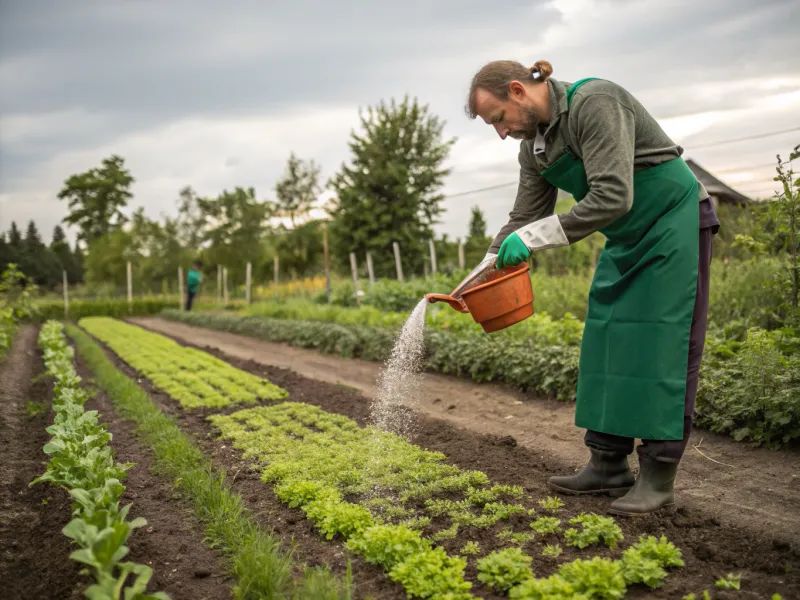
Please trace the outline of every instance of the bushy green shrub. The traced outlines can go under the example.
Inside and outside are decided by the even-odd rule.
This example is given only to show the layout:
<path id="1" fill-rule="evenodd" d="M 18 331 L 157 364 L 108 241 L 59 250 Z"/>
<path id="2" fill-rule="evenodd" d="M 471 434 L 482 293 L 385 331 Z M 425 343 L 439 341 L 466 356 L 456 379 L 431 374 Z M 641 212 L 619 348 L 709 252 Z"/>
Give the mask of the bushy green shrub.
<path id="1" fill-rule="evenodd" d="M 800 436 L 800 357 L 797 353 L 783 354 L 780 345 L 794 346 L 793 338 L 786 339 L 783 333 L 752 328 L 748 331 L 744 342 L 724 342 L 711 338 L 706 343 L 705 361 L 702 365 L 696 407 L 698 425 L 719 433 L 728 433 L 739 441 L 746 440 L 756 445 L 764 445 L 769 448 L 777 448 Z"/>
<path id="2" fill-rule="evenodd" d="M 577 372 L 579 348 L 575 346 L 558 346 L 542 344 L 532 339 L 509 340 L 483 334 L 458 334 L 445 331 L 426 330 L 425 365 L 427 369 L 443 373 L 468 376 L 479 382 L 502 382 L 562 400 L 574 400 Z M 164 312 L 163 316 L 169 319 L 209 328 L 243 334 L 274 342 L 283 342 L 349 358 L 384 361 L 389 357 L 395 340 L 395 331 L 361 326 L 348 326 L 312 321 L 296 321 L 217 314 L 189 313 L 174 310 Z"/>

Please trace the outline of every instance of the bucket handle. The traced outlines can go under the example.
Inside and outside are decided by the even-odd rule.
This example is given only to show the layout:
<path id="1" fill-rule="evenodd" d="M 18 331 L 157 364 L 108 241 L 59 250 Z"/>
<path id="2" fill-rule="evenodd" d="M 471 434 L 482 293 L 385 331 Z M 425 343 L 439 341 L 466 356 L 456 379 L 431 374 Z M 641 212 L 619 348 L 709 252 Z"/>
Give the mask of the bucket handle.
<path id="1" fill-rule="evenodd" d="M 442 301 L 447 303 L 455 310 L 462 313 L 468 313 L 469 311 L 464 303 L 460 300 L 448 295 L 435 293 L 425 294 L 425 298 L 431 303 L 434 303 L 438 301 Z"/>

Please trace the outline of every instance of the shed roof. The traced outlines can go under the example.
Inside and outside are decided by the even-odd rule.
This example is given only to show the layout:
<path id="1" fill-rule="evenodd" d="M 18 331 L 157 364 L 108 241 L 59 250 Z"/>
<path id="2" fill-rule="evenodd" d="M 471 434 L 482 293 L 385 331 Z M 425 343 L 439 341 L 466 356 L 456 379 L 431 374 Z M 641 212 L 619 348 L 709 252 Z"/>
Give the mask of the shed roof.
<path id="1" fill-rule="evenodd" d="M 742 205 L 755 202 L 752 199 L 738 192 L 724 183 L 707 171 L 701 167 L 693 160 L 687 158 L 686 163 L 711 196 L 716 196 L 720 202 L 725 202 L 734 203 Z"/>

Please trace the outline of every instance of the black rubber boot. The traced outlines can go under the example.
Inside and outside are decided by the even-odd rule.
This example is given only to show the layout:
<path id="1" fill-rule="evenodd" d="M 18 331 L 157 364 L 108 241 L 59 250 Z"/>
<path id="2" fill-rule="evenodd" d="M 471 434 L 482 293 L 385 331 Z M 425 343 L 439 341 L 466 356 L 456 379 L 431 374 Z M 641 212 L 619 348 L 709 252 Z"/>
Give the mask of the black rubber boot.
<path id="1" fill-rule="evenodd" d="M 627 516 L 643 515 L 674 506 L 674 483 L 678 467 L 678 462 L 662 462 L 646 456 L 640 455 L 640 472 L 632 489 L 623 497 L 617 499 L 610 505 L 608 512 L 618 515 Z"/>
<path id="2" fill-rule="evenodd" d="M 578 495 L 585 494 L 608 494 L 612 496 L 623 496 L 634 484 L 635 478 L 628 465 L 627 455 L 623 453 L 600 450 L 590 448 L 591 454 L 589 463 L 577 474 L 573 476 L 556 476 L 548 478 L 548 485 L 552 490 L 566 494 Z"/>

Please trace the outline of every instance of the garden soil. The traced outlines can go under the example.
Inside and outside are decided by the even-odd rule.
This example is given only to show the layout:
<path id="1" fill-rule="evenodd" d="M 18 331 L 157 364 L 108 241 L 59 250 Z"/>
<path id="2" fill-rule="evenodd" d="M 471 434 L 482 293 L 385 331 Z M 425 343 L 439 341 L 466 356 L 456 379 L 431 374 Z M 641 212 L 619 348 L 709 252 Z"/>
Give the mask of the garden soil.
<path id="1" fill-rule="evenodd" d="M 18 332 L 13 345 L 0 365 L 0 485 L 0 587 L 4 600 L 76 600 L 83 597 L 83 589 L 92 582 L 79 573 L 80 565 L 68 557 L 74 549 L 70 540 L 60 532 L 70 520 L 71 500 L 66 491 L 43 482 L 29 488 L 29 483 L 44 472 L 48 458 L 42 451 L 50 436 L 45 430 L 52 422 L 51 402 L 52 386 L 48 378 L 42 377 L 44 366 L 37 344 L 38 327 L 26 324 Z M 40 403 L 41 409 L 36 415 L 25 412 L 29 401 Z"/>
<path id="2" fill-rule="evenodd" d="M 638 586 L 630 589 L 627 597 L 674 598 L 712 588 L 715 580 L 729 572 L 743 573 L 741 592 L 713 591 L 713 598 L 763 598 L 780 591 L 784 598 L 800 597 L 800 545 L 793 532 L 775 522 L 762 519 L 760 527 L 753 527 L 754 520 L 731 520 L 727 504 L 699 502 L 695 496 L 682 502 L 679 494 L 678 510 L 629 519 L 617 519 L 627 540 L 635 540 L 640 533 L 664 534 L 683 550 L 686 566 L 670 576 L 662 590 L 650 591 Z M 425 413 L 415 415 L 417 426 L 414 443 L 431 450 L 443 452 L 453 464 L 465 469 L 480 469 L 496 482 L 523 486 L 535 499 L 551 495 L 545 484 L 547 477 L 579 465 L 555 453 L 545 453 L 535 446 L 547 442 L 533 438 L 534 444 L 522 444 L 509 426 L 498 432 L 478 432 L 459 424 Z M 326 410 L 346 415 L 363 425 L 369 418 L 369 402 L 360 391 L 343 385 L 309 378 L 292 370 L 264 364 L 267 353 L 260 354 L 258 361 L 244 359 L 218 349 L 222 345 L 230 345 L 230 339 L 212 341 L 213 347 L 206 346 L 205 340 L 231 336 L 195 328 L 167 331 L 174 324 L 148 319 L 144 324 L 173 336 L 186 345 L 199 347 L 242 369 L 264 377 L 289 391 L 291 400 L 317 405 Z M 277 505 L 272 494 L 265 494 L 263 485 L 244 463 L 238 462 L 238 453 L 215 440 L 204 411 L 185 412 L 173 401 L 142 380 L 153 397 L 186 428 L 195 434 L 205 450 L 238 471 L 236 480 L 252 480 L 249 501 L 271 505 L 275 511 L 266 521 L 297 519 L 291 531 L 279 530 L 282 535 L 298 530 L 319 537 L 300 512 Z M 590 511 L 602 514 L 611 500 L 605 497 L 564 497 L 567 514 Z M 556 561 L 536 556 L 533 567 L 537 575 L 547 575 L 556 569 Z M 497 545 L 479 529 L 465 538 L 478 541 L 483 549 Z M 564 545 L 564 553 L 557 562 L 587 554 Z M 796 502 L 782 505 L 782 512 L 797 514 Z M 285 356 L 296 349 L 277 346 Z M 474 560 L 466 573 L 474 580 Z M 467 384 L 487 394 L 486 386 Z M 376 597 L 395 597 L 387 590 Z M 444 544 L 449 551 L 457 551 L 449 541 Z M 329 555 L 320 557 L 322 563 L 331 563 Z M 591 553 L 602 555 L 608 551 L 600 549 Z M 248 344 L 255 341 L 232 336 Z M 349 361 L 341 361 L 341 374 Z M 333 566 L 338 572 L 342 567 L 333 560 Z M 464 382 L 452 381 L 453 386 L 463 386 Z M 725 440 L 715 440 L 714 445 L 725 444 Z M 458 396 L 448 402 L 458 403 Z M 557 414 L 562 407 L 552 407 Z M 459 533 L 459 544 L 465 537 Z M 313 543 L 307 549 L 313 553 Z"/>

